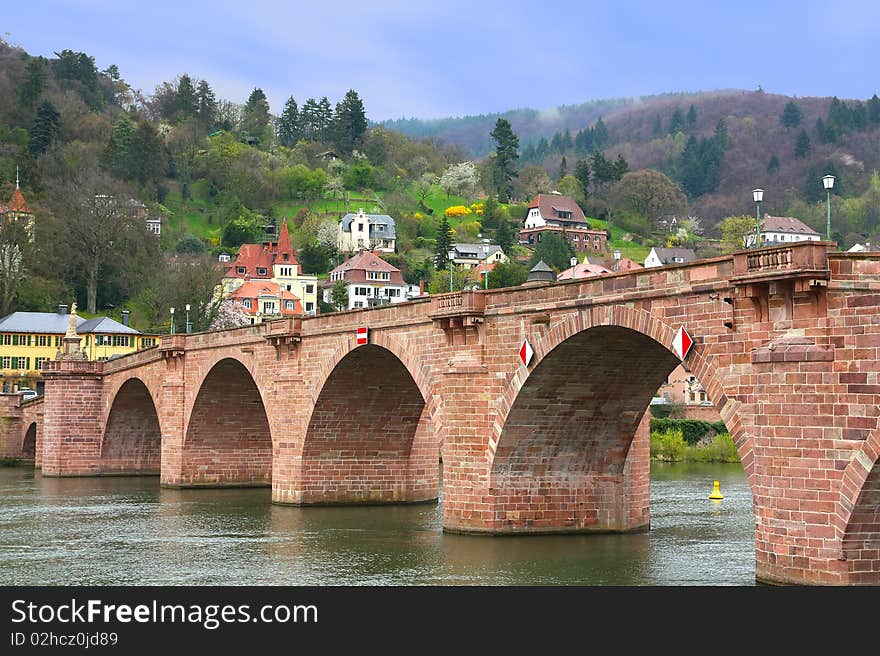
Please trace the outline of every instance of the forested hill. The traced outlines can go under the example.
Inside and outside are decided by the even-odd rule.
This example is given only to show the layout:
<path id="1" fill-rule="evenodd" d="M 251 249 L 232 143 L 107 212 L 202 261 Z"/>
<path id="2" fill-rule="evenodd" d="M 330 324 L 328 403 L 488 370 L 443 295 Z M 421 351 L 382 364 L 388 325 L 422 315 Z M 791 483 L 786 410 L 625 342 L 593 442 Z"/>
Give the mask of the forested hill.
<path id="1" fill-rule="evenodd" d="M 405 118 L 382 121 L 378 125 L 398 131 L 412 138 L 432 138 L 445 144 L 456 145 L 472 157 L 481 158 L 494 150 L 495 144 L 490 134 L 499 118 L 506 119 L 523 144 L 550 136 L 556 131 L 577 130 L 634 102 L 632 98 L 618 98 L 591 101 L 575 105 L 565 105 L 545 110 L 525 108 L 505 112 L 450 118 L 430 119 Z"/>

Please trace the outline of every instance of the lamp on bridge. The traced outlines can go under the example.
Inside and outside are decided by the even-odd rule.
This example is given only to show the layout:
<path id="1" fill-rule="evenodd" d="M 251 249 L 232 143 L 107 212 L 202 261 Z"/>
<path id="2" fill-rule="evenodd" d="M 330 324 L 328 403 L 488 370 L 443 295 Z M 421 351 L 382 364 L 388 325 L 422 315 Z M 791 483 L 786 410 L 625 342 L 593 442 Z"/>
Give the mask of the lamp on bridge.
<path id="1" fill-rule="evenodd" d="M 831 231 L 830 208 L 830 194 L 835 182 L 835 176 L 829 174 L 822 177 L 823 184 L 826 191 L 827 199 L 827 213 L 826 236 L 827 240 L 831 242 Z"/>
<path id="2" fill-rule="evenodd" d="M 170 334 L 174 334 L 175 330 L 174 319 L 175 308 L 171 306 L 170 311 L 171 320 L 170 323 Z"/>
<path id="3" fill-rule="evenodd" d="M 191 307 L 190 303 L 185 305 L 186 315 L 186 319 L 185 330 L 187 334 L 192 333 L 192 325 L 190 321 L 190 317 L 189 315 Z"/>
<path id="4" fill-rule="evenodd" d="M 614 266 L 613 270 L 616 272 L 619 271 L 620 262 L 621 258 L 621 250 L 614 250 L 613 253 L 614 262 Z"/>
<path id="5" fill-rule="evenodd" d="M 448 264 L 450 276 L 450 286 L 449 291 L 452 292 L 453 290 L 453 267 L 455 255 L 455 250 L 449 250 L 447 254 L 448 258 Z"/>
<path id="6" fill-rule="evenodd" d="M 760 246 L 761 228 L 760 211 L 760 204 L 763 198 L 764 190 L 759 188 L 753 190 L 753 198 L 756 204 L 756 222 L 755 243 L 754 245 L 756 249 Z"/>

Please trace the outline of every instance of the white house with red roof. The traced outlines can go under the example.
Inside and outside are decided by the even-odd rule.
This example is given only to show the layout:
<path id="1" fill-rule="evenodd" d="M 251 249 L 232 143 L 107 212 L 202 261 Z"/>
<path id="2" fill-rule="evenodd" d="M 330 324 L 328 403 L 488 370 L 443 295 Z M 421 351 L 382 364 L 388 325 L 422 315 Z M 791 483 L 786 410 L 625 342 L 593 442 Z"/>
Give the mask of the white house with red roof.
<path id="1" fill-rule="evenodd" d="M 243 244 L 240 248 L 237 258 L 228 265 L 223 280 L 224 292 L 229 295 L 244 284 L 251 281 L 270 282 L 278 285 L 280 290 L 290 294 L 301 302 L 301 312 L 307 315 L 317 314 L 317 305 L 318 283 L 316 274 L 302 274 L 291 243 L 286 222 L 282 222 L 281 230 L 277 244 Z"/>
<path id="2" fill-rule="evenodd" d="M 532 248 L 542 241 L 543 235 L 550 231 L 564 234 L 571 244 L 575 251 L 593 253 L 604 252 L 606 248 L 607 235 L 605 231 L 591 229 L 582 210 L 572 198 L 558 193 L 538 194 L 529 205 L 523 227 L 519 232 L 519 244 Z"/>
<path id="3" fill-rule="evenodd" d="M 276 283 L 265 280 L 251 280 L 243 284 L 230 293 L 228 297 L 241 306 L 249 316 L 252 324 L 260 323 L 264 317 L 283 316 L 295 316 L 303 314 L 303 307 L 299 298 Z"/>
<path id="4" fill-rule="evenodd" d="M 344 281 L 348 292 L 348 305 L 345 309 L 365 308 L 383 304 L 403 302 L 408 300 L 409 285 L 405 282 L 399 269 L 386 262 L 370 251 L 361 251 L 330 271 L 327 280 L 323 282 L 323 298 L 326 303 L 331 303 L 331 288 L 337 281 Z"/>
<path id="5" fill-rule="evenodd" d="M 773 245 L 810 240 L 815 241 L 821 240 L 821 235 L 798 219 L 793 217 L 785 217 L 766 215 L 761 221 L 761 245 Z M 748 247 L 753 247 L 756 235 L 752 234 L 747 237 L 746 243 Z"/>

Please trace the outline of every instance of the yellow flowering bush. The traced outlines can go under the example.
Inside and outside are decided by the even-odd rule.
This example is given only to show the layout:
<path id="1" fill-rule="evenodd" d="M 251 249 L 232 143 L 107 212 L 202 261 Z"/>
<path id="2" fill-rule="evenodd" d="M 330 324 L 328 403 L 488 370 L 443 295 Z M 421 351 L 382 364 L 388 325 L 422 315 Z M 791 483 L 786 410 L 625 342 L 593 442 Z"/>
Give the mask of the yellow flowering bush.
<path id="1" fill-rule="evenodd" d="M 468 207 L 461 205 L 447 207 L 445 211 L 445 215 L 449 218 L 466 216 L 471 214 L 472 212 Z"/>
<path id="2" fill-rule="evenodd" d="M 420 220 L 425 218 L 423 214 L 419 212 L 415 212 L 413 216 L 414 216 L 415 219 Z"/>

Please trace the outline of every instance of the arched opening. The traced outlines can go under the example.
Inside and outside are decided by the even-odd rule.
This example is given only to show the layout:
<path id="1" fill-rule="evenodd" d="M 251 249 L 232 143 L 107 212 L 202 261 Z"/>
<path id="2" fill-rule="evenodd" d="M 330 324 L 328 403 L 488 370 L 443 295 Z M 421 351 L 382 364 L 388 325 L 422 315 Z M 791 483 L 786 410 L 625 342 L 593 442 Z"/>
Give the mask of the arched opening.
<path id="1" fill-rule="evenodd" d="M 143 382 L 135 377 L 125 382 L 116 394 L 108 417 L 101 450 L 101 471 L 105 474 L 148 475 L 159 475 L 161 466 L 161 433 L 157 414 L 151 394 Z"/>
<path id="2" fill-rule="evenodd" d="M 850 575 L 849 584 L 880 584 L 880 510 L 880 462 L 876 462 L 868 474 L 849 519 L 843 539 L 843 549 Z"/>
<path id="3" fill-rule="evenodd" d="M 490 472 L 489 489 L 494 500 L 492 526 L 493 531 L 528 532 L 561 532 L 645 530 L 649 527 L 650 473 L 650 415 L 647 411 L 654 395 L 680 363 L 678 358 L 655 340 L 638 331 L 618 326 L 596 326 L 570 336 L 549 352 L 531 372 L 514 399 L 498 439 Z"/>
<path id="4" fill-rule="evenodd" d="M 203 381 L 190 416 L 183 447 L 181 481 L 181 486 L 259 486 L 271 484 L 272 459 L 272 443 L 268 419 L 260 392 L 249 371 L 238 360 L 224 359 L 214 366 Z"/>
<path id="5" fill-rule="evenodd" d="M 439 468 L 439 448 L 424 397 L 406 366 L 390 350 L 374 345 L 356 348 L 341 359 L 327 379 L 318 397 L 309 422 L 302 453 L 302 504 L 343 504 L 416 502 L 436 499 L 438 494 Z"/>
<path id="6" fill-rule="evenodd" d="M 22 459 L 31 460 L 35 459 L 36 451 L 37 424 L 36 422 L 32 422 L 25 433 L 22 445 Z"/>

